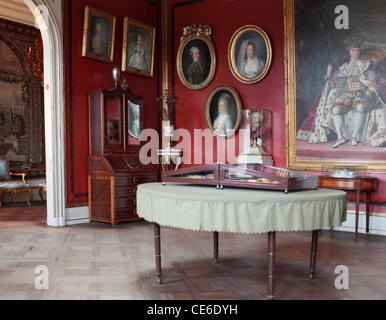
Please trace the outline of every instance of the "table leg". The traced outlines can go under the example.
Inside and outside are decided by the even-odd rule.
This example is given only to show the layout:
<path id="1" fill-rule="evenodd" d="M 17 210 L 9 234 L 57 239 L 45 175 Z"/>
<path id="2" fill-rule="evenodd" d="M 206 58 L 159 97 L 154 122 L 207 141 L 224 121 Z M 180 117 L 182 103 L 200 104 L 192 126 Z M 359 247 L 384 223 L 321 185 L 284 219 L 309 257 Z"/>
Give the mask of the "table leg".
<path id="1" fill-rule="evenodd" d="M 219 256 L 218 253 L 219 236 L 219 234 L 216 230 L 213 235 L 214 235 L 214 262 L 217 263 L 219 262 L 218 257 Z"/>
<path id="2" fill-rule="evenodd" d="M 270 300 L 274 299 L 274 281 L 275 277 L 274 273 L 275 265 L 275 248 L 276 238 L 276 234 L 274 231 L 268 233 L 268 291 L 267 298 Z"/>
<path id="3" fill-rule="evenodd" d="M 316 260 L 317 246 L 318 242 L 318 238 L 319 230 L 313 230 L 312 233 L 311 253 L 310 260 L 309 277 L 310 281 L 314 279 L 314 275 Z"/>
<path id="4" fill-rule="evenodd" d="M 360 194 L 360 190 L 358 187 L 356 190 L 356 201 L 355 222 L 355 233 L 354 237 L 356 240 L 358 233 L 358 228 L 359 212 Z"/>
<path id="5" fill-rule="evenodd" d="M 40 198 L 40 202 L 44 201 L 43 200 L 43 195 L 42 194 L 43 188 L 41 185 L 38 189 L 38 191 Z"/>
<path id="6" fill-rule="evenodd" d="M 156 269 L 156 273 L 157 279 L 156 281 L 158 284 L 162 284 L 162 280 L 161 275 L 162 277 L 161 268 L 161 250 L 160 231 L 160 225 L 156 223 L 154 223 L 154 230 L 155 250 Z"/>
<path id="7" fill-rule="evenodd" d="M 31 206 L 30 201 L 32 194 L 31 193 L 31 189 L 29 188 L 30 189 L 26 190 L 28 193 L 27 202 L 28 206 Z"/>
<path id="8" fill-rule="evenodd" d="M 368 190 L 366 192 L 366 232 L 369 236 L 369 224 L 370 212 L 371 196 L 371 192 L 372 191 Z"/>

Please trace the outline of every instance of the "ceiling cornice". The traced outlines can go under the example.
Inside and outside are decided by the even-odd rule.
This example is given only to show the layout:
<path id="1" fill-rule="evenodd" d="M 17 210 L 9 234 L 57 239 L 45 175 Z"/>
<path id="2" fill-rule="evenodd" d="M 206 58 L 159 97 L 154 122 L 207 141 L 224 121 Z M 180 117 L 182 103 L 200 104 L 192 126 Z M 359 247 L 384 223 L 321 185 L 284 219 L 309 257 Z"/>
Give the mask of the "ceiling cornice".
<path id="1" fill-rule="evenodd" d="M 0 0 L 0 18 L 24 24 L 31 26 L 35 26 L 35 19 L 32 13 L 28 7 L 23 0 Z"/>

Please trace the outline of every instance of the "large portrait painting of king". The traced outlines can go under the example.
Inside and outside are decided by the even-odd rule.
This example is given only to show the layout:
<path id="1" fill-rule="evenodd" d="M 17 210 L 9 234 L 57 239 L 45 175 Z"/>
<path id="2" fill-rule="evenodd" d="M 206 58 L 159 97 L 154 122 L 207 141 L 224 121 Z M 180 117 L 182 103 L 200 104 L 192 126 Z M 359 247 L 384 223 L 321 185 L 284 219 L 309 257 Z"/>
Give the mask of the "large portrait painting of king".
<path id="1" fill-rule="evenodd" d="M 317 0 L 313 1 L 285 0 L 286 27 L 287 95 L 287 164 L 291 169 L 320 171 L 323 164 L 366 165 L 370 171 L 386 171 L 386 21 L 384 17 L 385 0 Z"/>

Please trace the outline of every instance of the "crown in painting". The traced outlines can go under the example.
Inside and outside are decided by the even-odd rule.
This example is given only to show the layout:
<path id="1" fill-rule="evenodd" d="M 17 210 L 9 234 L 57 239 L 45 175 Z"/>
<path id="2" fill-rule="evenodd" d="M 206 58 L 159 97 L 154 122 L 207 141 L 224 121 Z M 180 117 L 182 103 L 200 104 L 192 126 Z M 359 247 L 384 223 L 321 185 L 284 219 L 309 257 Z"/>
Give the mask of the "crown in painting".
<path id="1" fill-rule="evenodd" d="M 364 40 L 363 38 L 353 37 L 350 38 L 346 40 L 345 40 L 344 44 L 347 50 L 349 50 L 353 48 L 360 48 Z"/>

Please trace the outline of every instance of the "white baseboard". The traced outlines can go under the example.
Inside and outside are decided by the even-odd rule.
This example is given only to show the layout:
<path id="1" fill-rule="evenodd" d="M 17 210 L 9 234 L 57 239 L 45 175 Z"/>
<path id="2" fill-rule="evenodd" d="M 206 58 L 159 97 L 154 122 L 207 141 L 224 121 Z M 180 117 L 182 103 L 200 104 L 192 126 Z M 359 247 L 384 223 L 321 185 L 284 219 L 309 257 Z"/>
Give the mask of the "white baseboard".
<path id="1" fill-rule="evenodd" d="M 89 223 L 89 207 L 87 206 L 84 206 L 80 207 L 66 208 L 66 225 L 72 225 L 84 223 Z"/>
<path id="2" fill-rule="evenodd" d="M 386 236 L 386 217 L 382 216 L 370 215 L 369 224 L 369 233 L 374 234 Z M 342 231 L 355 232 L 355 214 L 353 211 L 349 211 L 347 215 L 346 221 L 339 227 L 334 227 L 334 230 Z M 359 216 L 358 225 L 358 233 L 366 233 L 366 217 L 364 212 L 360 212 Z"/>

